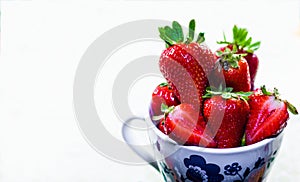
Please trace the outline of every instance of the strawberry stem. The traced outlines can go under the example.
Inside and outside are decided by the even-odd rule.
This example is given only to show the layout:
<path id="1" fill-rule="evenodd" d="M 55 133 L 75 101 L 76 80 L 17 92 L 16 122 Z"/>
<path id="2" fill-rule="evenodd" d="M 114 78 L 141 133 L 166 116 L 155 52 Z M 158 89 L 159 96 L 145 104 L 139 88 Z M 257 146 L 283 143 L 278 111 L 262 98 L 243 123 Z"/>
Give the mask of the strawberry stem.
<path id="1" fill-rule="evenodd" d="M 203 32 L 200 32 L 198 35 L 198 37 L 196 41 L 199 45 L 200 44 L 204 42 L 205 41 L 205 37 Z"/>
<path id="2" fill-rule="evenodd" d="M 163 118 L 165 119 L 167 115 L 168 114 L 174 110 L 175 108 L 175 106 L 170 106 L 169 108 L 166 104 L 162 103 L 161 108 L 161 112 L 162 110 L 163 114 L 158 116 L 152 116 L 152 120 L 156 121 L 159 120 L 163 119 Z"/>
<path id="3" fill-rule="evenodd" d="M 289 102 L 286 100 L 283 101 L 287 104 L 287 107 L 290 112 L 295 115 L 298 115 L 298 112 L 295 106 L 294 106 Z"/>
<path id="4" fill-rule="evenodd" d="M 184 38 L 183 31 L 181 26 L 177 21 L 173 21 L 172 23 L 172 27 L 167 26 L 158 28 L 160 35 L 161 39 L 165 41 L 167 47 L 171 46 L 175 44 L 182 43 L 188 44 L 194 41 L 195 31 L 195 21 L 193 18 L 189 23 L 189 30 L 185 41 Z M 198 36 L 196 42 L 200 44 L 201 43 L 205 41 L 204 33 L 202 32 L 198 34 Z"/>
<path id="5" fill-rule="evenodd" d="M 217 51 L 216 55 L 219 57 L 217 60 L 215 68 L 218 68 L 219 72 L 223 69 L 220 68 L 224 68 L 225 71 L 228 71 L 230 67 L 235 68 L 239 68 L 238 63 L 242 58 L 244 56 L 246 56 L 246 54 L 238 54 L 237 51 L 237 47 L 235 46 L 234 45 L 231 51 L 231 49 L 226 47 L 224 51 Z"/>
<path id="6" fill-rule="evenodd" d="M 267 90 L 265 85 L 264 85 L 262 86 L 261 87 L 262 93 L 265 95 L 269 96 L 273 95 L 273 93 Z"/>
<path id="7" fill-rule="evenodd" d="M 168 107 L 166 104 L 162 103 L 161 107 L 161 111 L 166 114 L 167 114 L 173 111 L 175 107 L 176 106 L 172 106 Z"/>
<path id="8" fill-rule="evenodd" d="M 219 87 L 221 88 L 217 89 L 212 87 L 208 87 L 206 88 L 206 92 L 203 98 L 210 98 L 214 96 L 219 95 L 224 99 L 229 99 L 233 98 L 237 99 L 241 99 L 245 101 L 246 101 L 250 98 L 248 97 L 254 93 L 252 92 L 232 92 L 234 88 L 228 87 L 224 89 L 223 90 L 221 86 Z"/>
<path id="9" fill-rule="evenodd" d="M 225 34 L 223 32 L 224 41 L 217 41 L 218 44 L 222 44 L 233 45 L 237 46 L 238 50 L 244 50 L 249 53 L 253 53 L 255 51 L 259 49 L 261 43 L 260 41 L 253 43 L 252 42 L 252 37 L 247 37 L 248 35 L 248 30 L 245 28 L 240 28 L 235 25 L 234 26 L 232 30 L 233 36 L 233 41 L 231 42 L 227 41 L 226 38 Z"/>

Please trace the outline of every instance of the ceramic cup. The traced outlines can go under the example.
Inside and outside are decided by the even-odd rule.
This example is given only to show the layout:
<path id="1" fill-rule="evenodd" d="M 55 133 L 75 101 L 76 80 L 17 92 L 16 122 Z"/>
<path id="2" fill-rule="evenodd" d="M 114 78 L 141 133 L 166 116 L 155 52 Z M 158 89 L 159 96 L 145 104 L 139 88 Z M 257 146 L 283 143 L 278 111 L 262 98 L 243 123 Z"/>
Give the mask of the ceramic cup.
<path id="1" fill-rule="evenodd" d="M 269 173 L 274 160 L 277 155 L 280 148 L 283 136 L 283 133 L 274 138 L 266 139 L 260 142 L 247 146 L 226 149 L 206 148 L 194 146 L 187 146 L 179 145 L 157 129 L 152 122 L 146 119 L 140 119 L 140 122 L 148 122 L 148 134 L 153 147 L 152 156 L 145 151 L 131 144 L 135 138 L 133 137 L 129 138 L 128 136 L 132 131 L 126 125 L 134 119 L 129 119 L 123 126 L 123 136 L 125 140 L 137 154 L 147 161 L 161 173 L 165 182 L 215 182 L 226 181 L 235 182 L 248 181 L 250 182 L 265 181 Z"/>

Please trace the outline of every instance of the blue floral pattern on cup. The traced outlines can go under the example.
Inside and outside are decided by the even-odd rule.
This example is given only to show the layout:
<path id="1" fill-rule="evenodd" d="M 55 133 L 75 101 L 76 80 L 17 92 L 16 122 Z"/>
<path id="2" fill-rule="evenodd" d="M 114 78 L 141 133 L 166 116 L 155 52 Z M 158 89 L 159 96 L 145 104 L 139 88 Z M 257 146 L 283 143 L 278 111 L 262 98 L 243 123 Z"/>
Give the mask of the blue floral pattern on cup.
<path id="1" fill-rule="evenodd" d="M 226 165 L 224 168 L 224 174 L 227 175 L 233 176 L 237 176 L 241 179 L 239 180 L 235 180 L 235 182 L 241 182 L 245 181 L 247 177 L 248 177 L 251 172 L 262 167 L 265 163 L 265 159 L 260 157 L 259 157 L 255 163 L 253 168 L 251 169 L 248 167 L 247 167 L 242 176 L 239 172 L 242 170 L 242 166 L 240 166 L 238 162 L 235 162 L 230 165 Z"/>
<path id="2" fill-rule="evenodd" d="M 192 181 L 193 182 L 219 182 L 224 181 L 226 176 L 232 176 L 232 177 L 236 176 L 234 182 L 241 182 L 249 180 L 248 178 L 251 176 L 253 177 L 252 173 L 257 174 L 256 172 L 260 170 L 260 169 L 265 170 L 265 166 L 268 169 L 275 158 L 277 151 L 274 152 L 274 153 L 267 157 L 267 159 L 260 157 L 255 161 L 254 165 L 250 169 L 250 166 L 241 166 L 239 162 L 234 162 L 230 164 L 223 166 L 223 174 L 221 174 L 221 168 L 216 164 L 206 162 L 205 158 L 199 155 L 191 155 L 187 158 L 184 158 L 183 163 L 186 168 L 185 174 L 181 174 L 176 171 L 176 166 L 174 172 L 173 165 L 172 169 L 167 166 L 165 162 L 161 162 L 160 164 L 162 167 L 162 171 L 165 181 L 188 182 Z"/>
<path id="3" fill-rule="evenodd" d="M 225 172 L 224 173 L 225 175 L 229 175 L 233 176 L 237 175 L 240 170 L 241 172 L 242 167 L 238 164 L 240 163 L 235 162 L 230 165 L 226 165 L 224 168 Z"/>
<path id="4" fill-rule="evenodd" d="M 220 173 L 221 170 L 219 166 L 215 164 L 210 163 L 206 163 L 206 161 L 202 156 L 196 155 L 192 155 L 188 158 L 185 158 L 183 162 L 184 162 L 184 165 L 188 168 L 186 172 L 186 178 L 181 177 L 181 180 L 188 179 L 194 182 L 219 182 L 223 180 L 224 180 L 224 176 L 221 174 Z"/>

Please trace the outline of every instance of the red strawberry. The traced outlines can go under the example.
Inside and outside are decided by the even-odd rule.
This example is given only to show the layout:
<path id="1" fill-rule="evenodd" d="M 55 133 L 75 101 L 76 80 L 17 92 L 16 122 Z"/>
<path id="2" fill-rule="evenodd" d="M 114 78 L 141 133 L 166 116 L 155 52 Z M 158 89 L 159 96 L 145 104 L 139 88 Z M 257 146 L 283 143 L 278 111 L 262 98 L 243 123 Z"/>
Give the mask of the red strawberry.
<path id="1" fill-rule="evenodd" d="M 204 40 L 204 34 L 200 33 L 196 42 L 192 42 L 194 38 L 195 22 L 196 21 L 192 20 L 189 26 L 190 27 L 188 36 L 185 42 L 181 27 L 175 20 L 172 25 L 172 28 L 167 26 L 159 29 L 160 37 L 165 41 L 168 48 L 164 50 L 160 57 L 159 64 L 160 70 L 166 79 L 169 84 L 174 90 L 176 95 L 179 99 L 181 103 L 188 103 L 193 105 L 196 110 L 201 110 L 203 102 L 202 96 L 205 92 L 205 89 L 208 84 L 207 74 L 213 69 L 214 63 L 214 57 L 212 53 L 206 46 L 201 44 Z"/>
<path id="2" fill-rule="evenodd" d="M 189 145 L 208 147 L 216 147 L 216 144 L 213 139 L 209 134 L 209 130 L 205 129 L 205 123 L 203 117 L 198 115 L 198 112 L 194 109 L 192 105 L 184 103 L 177 106 L 173 106 L 166 109 L 166 115 L 161 121 L 158 127 L 163 133 L 167 135 L 178 143 L 180 144 Z"/>
<path id="3" fill-rule="evenodd" d="M 156 87 L 152 94 L 152 97 L 150 105 L 150 115 L 151 117 L 154 116 L 162 115 L 163 113 L 161 110 L 161 106 L 162 104 L 166 104 L 168 106 L 175 106 L 179 104 L 181 104 L 180 103 L 174 92 L 171 88 L 167 83 L 162 83 Z"/>
<path id="4" fill-rule="evenodd" d="M 222 52 L 220 51 L 216 53 L 218 57 L 216 65 L 216 69 L 211 73 L 215 79 L 215 86 L 221 84 L 218 82 L 222 81 L 222 77 L 224 77 L 225 81 L 227 87 L 231 87 L 233 88 L 235 92 L 241 91 L 246 92 L 250 91 L 251 88 L 250 77 L 249 69 L 247 61 L 243 58 L 241 54 L 236 54 L 236 49 L 231 50 L 227 48 Z"/>
<path id="5" fill-rule="evenodd" d="M 254 90 L 255 86 L 254 83 L 258 68 L 259 64 L 259 60 L 257 56 L 255 56 L 257 55 L 249 52 L 243 51 L 241 51 L 242 54 L 244 52 L 248 54 L 244 57 L 247 60 L 249 67 L 251 83 L 251 90 Z"/>
<path id="6" fill-rule="evenodd" d="M 214 67 L 215 65 L 215 60 L 214 56 L 212 52 L 206 45 L 198 43 L 199 42 L 190 42 L 192 43 L 184 44 L 177 44 L 180 46 L 184 49 L 195 58 L 200 65 L 204 71 L 206 75 L 210 73 Z M 200 34 L 200 36 L 204 36 L 204 34 Z M 204 37 L 203 38 L 204 40 Z"/>
<path id="7" fill-rule="evenodd" d="M 245 137 L 246 135 L 246 146 L 260 141 L 266 138 L 269 138 L 277 135 L 284 129 L 287 124 L 287 120 L 289 119 L 289 114 L 287 110 L 294 114 L 298 114 L 297 109 L 292 105 L 288 102 L 280 99 L 276 88 L 273 93 L 266 90 L 265 85 L 259 90 L 255 91 L 255 93 L 249 97 L 249 104 L 251 109 L 248 122 L 246 128 Z"/>
<path id="8" fill-rule="evenodd" d="M 203 98 L 207 98 L 204 103 L 204 116 L 207 122 L 207 125 L 211 130 L 215 137 L 214 139 L 217 143 L 217 148 L 228 148 L 237 147 L 241 146 L 241 142 L 243 137 L 248 116 L 250 108 L 246 101 L 247 97 L 252 93 L 250 92 L 243 92 L 231 93 L 232 88 L 226 88 L 225 91 L 213 91 L 208 89 L 206 94 Z"/>
<path id="9" fill-rule="evenodd" d="M 254 88 L 254 83 L 258 68 L 259 64 L 259 60 L 257 56 L 254 53 L 254 51 L 258 50 L 260 46 L 260 42 L 258 42 L 252 43 L 252 37 L 247 38 L 248 33 L 247 29 L 243 28 L 240 28 L 235 25 L 233 28 L 233 41 L 228 43 L 224 34 L 224 41 L 217 42 L 220 44 L 227 44 L 228 49 L 229 47 L 231 50 L 234 44 L 237 48 L 239 53 L 244 53 L 246 54 L 244 58 L 245 58 L 248 63 L 250 72 L 251 84 L 251 90 L 255 89 Z M 218 50 L 221 50 L 225 48 L 222 48 Z"/>

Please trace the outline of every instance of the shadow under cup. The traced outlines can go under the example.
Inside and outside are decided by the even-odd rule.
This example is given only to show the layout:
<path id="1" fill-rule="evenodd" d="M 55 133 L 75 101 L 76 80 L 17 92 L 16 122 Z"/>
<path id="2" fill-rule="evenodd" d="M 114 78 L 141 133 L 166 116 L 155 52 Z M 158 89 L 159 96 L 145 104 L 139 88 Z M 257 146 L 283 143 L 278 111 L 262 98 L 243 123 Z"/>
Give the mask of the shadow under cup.
<path id="1" fill-rule="evenodd" d="M 125 125 L 132 120 L 130 118 L 123 126 L 123 136 L 125 140 L 133 150 L 161 173 L 165 182 L 191 182 L 189 181 L 197 182 L 206 181 L 210 182 L 229 181 L 239 182 L 244 181 L 254 182 L 259 181 L 265 181 L 267 176 L 269 173 L 275 158 L 281 145 L 283 133 L 274 138 L 266 139 L 260 142 L 247 146 L 223 149 L 198 147 L 196 146 L 187 146 L 179 145 L 174 141 L 157 129 L 153 123 L 147 119 L 142 121 L 148 123 L 148 133 L 151 144 L 153 147 L 153 152 L 154 156 L 150 156 L 139 148 L 132 145 L 127 136 L 130 131 Z"/>

